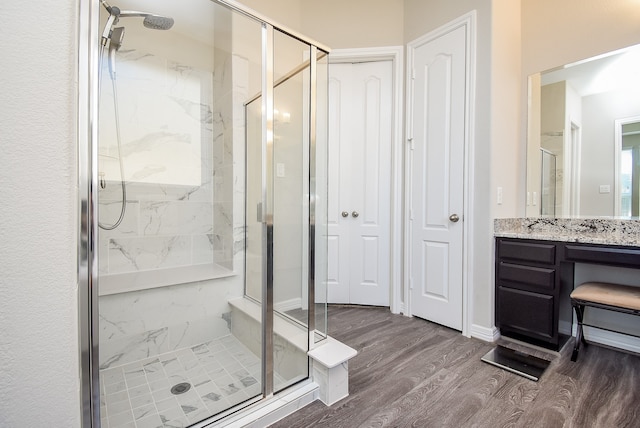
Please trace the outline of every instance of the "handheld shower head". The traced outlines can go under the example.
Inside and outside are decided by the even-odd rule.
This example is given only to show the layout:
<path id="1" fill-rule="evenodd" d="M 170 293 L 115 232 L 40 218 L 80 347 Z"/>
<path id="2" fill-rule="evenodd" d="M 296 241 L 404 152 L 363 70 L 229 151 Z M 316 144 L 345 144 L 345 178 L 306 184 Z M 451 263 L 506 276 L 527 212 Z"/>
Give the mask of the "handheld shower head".
<path id="1" fill-rule="evenodd" d="M 111 33 L 108 54 L 108 64 L 110 76 L 112 80 L 116 79 L 115 59 L 115 55 L 116 51 L 120 49 L 124 36 L 124 27 L 114 27 Z"/>

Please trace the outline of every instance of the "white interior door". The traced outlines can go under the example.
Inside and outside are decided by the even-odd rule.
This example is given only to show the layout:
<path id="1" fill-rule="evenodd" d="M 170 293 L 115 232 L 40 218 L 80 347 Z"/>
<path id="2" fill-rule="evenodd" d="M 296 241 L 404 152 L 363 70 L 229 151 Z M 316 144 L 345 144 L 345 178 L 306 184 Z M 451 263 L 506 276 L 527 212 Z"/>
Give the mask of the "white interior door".
<path id="1" fill-rule="evenodd" d="M 392 61 L 376 61 L 360 63 L 332 64 L 330 68 L 329 95 L 329 166 L 330 170 L 329 187 L 329 270 L 328 293 L 329 302 L 389 306 L 390 284 L 390 231 L 392 108 Z"/>
<path id="2" fill-rule="evenodd" d="M 466 55 L 466 26 L 461 26 L 439 37 L 415 46 L 413 53 L 413 85 L 411 110 L 412 120 L 410 241 L 410 305 L 412 314 L 462 331 L 463 229 L 465 111 Z"/>

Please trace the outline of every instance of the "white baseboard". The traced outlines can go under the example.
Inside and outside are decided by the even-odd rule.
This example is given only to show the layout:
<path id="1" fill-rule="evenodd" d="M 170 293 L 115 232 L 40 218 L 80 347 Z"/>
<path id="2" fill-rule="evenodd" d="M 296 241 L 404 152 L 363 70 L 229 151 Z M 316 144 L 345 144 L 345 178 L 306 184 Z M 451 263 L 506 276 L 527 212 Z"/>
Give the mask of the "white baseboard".
<path id="1" fill-rule="evenodd" d="M 600 329 L 593 327 L 584 326 L 583 329 L 584 336 L 587 342 L 592 342 L 615 348 L 616 348 L 640 354 L 640 338 Z M 577 324 L 573 326 L 572 335 L 575 337 L 577 330 Z"/>
<path id="2" fill-rule="evenodd" d="M 484 327 L 479 325 L 472 324 L 470 330 L 470 336 L 484 341 L 493 343 L 499 339 L 500 335 L 499 330 L 495 326 L 491 328 Z"/>

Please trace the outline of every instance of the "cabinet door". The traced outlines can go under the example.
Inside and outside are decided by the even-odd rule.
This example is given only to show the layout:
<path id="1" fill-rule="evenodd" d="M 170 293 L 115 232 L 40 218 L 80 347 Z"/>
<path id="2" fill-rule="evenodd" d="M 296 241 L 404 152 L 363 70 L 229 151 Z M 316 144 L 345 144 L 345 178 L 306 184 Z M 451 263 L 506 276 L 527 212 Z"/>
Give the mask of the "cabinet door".
<path id="1" fill-rule="evenodd" d="M 498 287 L 498 309 L 497 317 L 499 328 L 504 332 L 510 331 L 530 337 L 549 342 L 555 341 L 557 337 L 556 330 L 556 323 L 554 319 L 554 296 L 504 287 Z"/>

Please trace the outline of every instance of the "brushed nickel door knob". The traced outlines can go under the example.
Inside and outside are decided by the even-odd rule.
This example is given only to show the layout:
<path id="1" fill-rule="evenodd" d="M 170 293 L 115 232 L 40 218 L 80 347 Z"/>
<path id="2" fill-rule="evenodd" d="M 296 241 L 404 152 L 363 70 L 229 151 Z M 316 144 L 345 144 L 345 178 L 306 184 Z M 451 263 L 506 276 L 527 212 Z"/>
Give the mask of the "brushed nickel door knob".
<path id="1" fill-rule="evenodd" d="M 360 214 L 356 211 L 353 211 L 352 213 L 352 217 L 357 218 L 359 215 Z"/>
<path id="2" fill-rule="evenodd" d="M 346 211 L 342 211 L 341 215 L 343 216 L 341 217 L 348 217 L 349 215 L 350 214 Z"/>
<path id="3" fill-rule="evenodd" d="M 459 221 L 460 218 L 459 217 L 457 214 L 453 214 L 449 216 L 449 219 L 450 221 L 455 223 Z"/>

